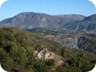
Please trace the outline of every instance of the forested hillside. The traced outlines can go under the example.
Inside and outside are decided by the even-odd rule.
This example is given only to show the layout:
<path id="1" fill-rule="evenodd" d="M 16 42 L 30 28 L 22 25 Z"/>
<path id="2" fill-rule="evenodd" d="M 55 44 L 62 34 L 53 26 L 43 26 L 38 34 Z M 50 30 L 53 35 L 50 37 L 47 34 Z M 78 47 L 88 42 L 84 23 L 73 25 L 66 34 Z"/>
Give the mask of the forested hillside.
<path id="1" fill-rule="evenodd" d="M 46 39 L 48 38 L 43 38 L 40 34 L 36 33 L 30 33 L 26 31 L 23 31 L 17 28 L 12 27 L 8 28 L 4 27 L 5 28 L 0 28 L 0 63 L 1 63 L 3 68 L 8 71 L 11 72 L 85 72 L 91 70 L 94 66 L 95 61 L 96 63 L 96 56 L 92 54 L 76 49 L 70 48 L 68 48 L 64 46 L 63 45 L 53 41 Z M 53 55 L 53 58 L 42 59 L 39 58 L 34 55 L 34 51 L 35 53 L 37 50 L 39 55 L 40 51 L 42 53 L 44 52 L 45 54 L 49 53 Z M 62 62 L 62 64 L 56 65 L 57 60 L 63 61 Z M 43 58 L 44 58 L 42 54 L 41 56 Z"/>

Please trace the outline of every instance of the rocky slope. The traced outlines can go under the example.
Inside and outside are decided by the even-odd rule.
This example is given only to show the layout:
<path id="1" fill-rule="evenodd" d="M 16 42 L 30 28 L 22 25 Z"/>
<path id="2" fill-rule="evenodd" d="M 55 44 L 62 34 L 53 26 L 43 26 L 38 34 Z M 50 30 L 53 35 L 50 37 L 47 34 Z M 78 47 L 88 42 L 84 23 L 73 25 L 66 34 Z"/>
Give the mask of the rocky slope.
<path id="1" fill-rule="evenodd" d="M 58 55 L 58 54 L 55 53 L 49 50 L 47 49 L 49 48 L 45 48 L 39 51 L 38 50 L 34 51 L 34 55 L 36 59 L 45 60 L 51 60 L 51 59 L 55 61 L 55 67 L 62 65 L 63 65 L 64 61 L 63 62 L 63 57 Z"/>
<path id="2" fill-rule="evenodd" d="M 66 45 L 64 46 L 71 48 L 69 47 L 74 48 L 75 48 L 83 50 L 88 52 L 92 52 L 92 53 L 96 54 L 96 39 L 92 37 L 89 37 L 88 34 L 84 33 L 77 33 L 79 34 L 75 34 L 71 36 L 67 36 L 60 39 L 62 40 L 60 40 L 62 44 Z"/>
<path id="3" fill-rule="evenodd" d="M 32 32 L 37 33 L 50 40 L 53 40 L 60 43 L 64 45 L 65 47 L 70 48 L 80 49 L 88 52 L 92 52 L 92 53 L 96 54 L 96 37 L 95 39 L 96 35 L 96 34 L 90 33 L 85 31 L 85 32 L 76 33 L 70 34 L 67 33 L 67 31 L 56 31 L 52 30 L 42 29 L 38 28 L 40 29 L 36 29 L 26 30 Z"/>

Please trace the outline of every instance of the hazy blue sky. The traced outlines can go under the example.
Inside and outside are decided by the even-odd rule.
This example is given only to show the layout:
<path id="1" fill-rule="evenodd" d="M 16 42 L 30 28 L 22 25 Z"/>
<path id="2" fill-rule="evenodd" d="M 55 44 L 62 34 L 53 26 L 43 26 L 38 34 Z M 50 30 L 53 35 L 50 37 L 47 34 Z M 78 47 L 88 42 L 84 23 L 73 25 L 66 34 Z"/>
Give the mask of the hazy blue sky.
<path id="1" fill-rule="evenodd" d="M 88 16 L 92 14 L 95 14 L 96 13 L 96 9 L 94 5 L 90 2 L 87 0 L 9 0 L 5 3 L 4 3 L 0 9 L 0 20 L 10 17 L 11 17 L 21 12 L 35 12 L 46 13 L 54 15 L 55 14 L 80 14 Z"/>

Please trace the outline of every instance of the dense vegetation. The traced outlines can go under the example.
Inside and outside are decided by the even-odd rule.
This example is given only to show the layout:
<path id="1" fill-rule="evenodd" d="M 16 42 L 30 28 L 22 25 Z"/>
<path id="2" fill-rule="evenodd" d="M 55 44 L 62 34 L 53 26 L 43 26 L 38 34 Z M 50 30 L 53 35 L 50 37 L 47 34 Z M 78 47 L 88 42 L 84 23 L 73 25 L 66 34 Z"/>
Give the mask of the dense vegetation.
<path id="1" fill-rule="evenodd" d="M 25 31 L 21 31 L 20 29 L 16 28 L 12 27 L 14 28 L 0 28 L 0 63 L 1 63 L 3 68 L 6 70 L 10 72 L 86 72 L 90 70 L 94 67 L 94 63 L 96 62 L 96 59 L 94 55 L 92 54 L 87 53 L 82 51 L 76 50 L 77 49 L 66 48 L 60 44 L 53 41 L 51 41 L 47 39 L 46 39 L 39 35 L 34 33 L 30 33 Z M 40 49 L 44 49 L 42 48 L 48 48 L 53 52 L 63 57 L 62 58 L 62 59 L 64 62 L 65 63 L 57 67 L 55 67 L 54 60 L 40 60 L 35 58 L 33 54 L 34 50 Z"/>

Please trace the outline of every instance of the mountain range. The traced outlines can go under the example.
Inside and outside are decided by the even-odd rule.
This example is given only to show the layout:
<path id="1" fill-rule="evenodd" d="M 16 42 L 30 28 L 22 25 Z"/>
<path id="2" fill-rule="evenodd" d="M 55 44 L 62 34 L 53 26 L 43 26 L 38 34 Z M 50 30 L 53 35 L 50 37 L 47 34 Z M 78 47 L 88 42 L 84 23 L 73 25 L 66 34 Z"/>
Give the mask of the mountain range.
<path id="1" fill-rule="evenodd" d="M 14 26 L 22 28 L 20 29 L 25 29 L 38 28 L 38 27 L 41 28 L 47 28 L 54 29 L 52 28 L 59 29 L 64 25 L 66 25 L 66 24 L 75 22 L 83 20 L 85 17 L 86 16 L 73 14 L 71 15 L 51 15 L 40 13 L 26 12 L 22 12 L 24 13 L 21 13 L 11 18 L 4 19 L 3 21 L 0 21 L 0 26 Z"/>
<path id="2" fill-rule="evenodd" d="M 75 32 L 83 31 L 96 32 L 96 14 L 86 17 L 86 16 L 74 14 L 66 15 L 50 15 L 42 13 L 26 12 L 22 12 L 24 13 L 21 13 L 11 18 L 3 19 L 5 20 L 0 21 L 0 26 L 9 26 L 7 27 L 11 26 L 15 26 L 18 27 L 22 29 L 26 29 L 41 28 L 51 29 L 58 30 L 66 30 L 70 31 Z"/>
<path id="3" fill-rule="evenodd" d="M 96 14 L 89 16 L 84 18 L 83 20 L 71 23 L 69 23 L 65 25 L 63 25 L 63 30 L 64 28 L 74 31 L 80 31 L 78 32 L 83 31 L 94 32 L 95 34 L 96 30 Z"/>

